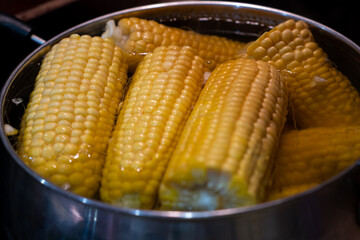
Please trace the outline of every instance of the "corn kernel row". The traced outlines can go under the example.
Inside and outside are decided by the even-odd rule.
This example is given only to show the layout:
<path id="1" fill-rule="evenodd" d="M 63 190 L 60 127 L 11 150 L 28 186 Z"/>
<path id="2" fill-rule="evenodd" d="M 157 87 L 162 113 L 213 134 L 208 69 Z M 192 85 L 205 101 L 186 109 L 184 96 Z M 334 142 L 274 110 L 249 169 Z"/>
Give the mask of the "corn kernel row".
<path id="1" fill-rule="evenodd" d="M 123 87 L 126 82 L 126 75 L 127 67 L 121 49 L 117 47 L 112 39 L 96 37 L 72 35 L 54 46 L 46 56 L 36 79 L 34 91 L 30 94 L 30 99 L 22 120 L 17 149 L 20 156 L 34 171 L 62 188 L 87 197 L 93 197 L 97 191 L 100 184 L 102 168 L 105 160 L 107 144 L 111 136 L 118 104 L 123 94 Z"/>
<path id="2" fill-rule="evenodd" d="M 162 209 L 191 210 L 205 210 L 244 206 L 262 201 L 271 175 L 272 165 L 276 161 L 275 174 L 269 199 L 286 196 L 308 188 L 334 175 L 359 158 L 357 148 L 346 150 L 348 154 L 342 158 L 344 148 L 339 147 L 318 152 L 310 147 L 308 155 L 299 162 L 288 162 L 298 154 L 297 149 L 287 152 L 286 160 L 281 160 L 282 152 L 289 148 L 283 140 L 295 135 L 295 142 L 303 132 L 290 130 L 283 135 L 279 151 L 275 158 L 279 138 L 286 118 L 289 88 L 291 112 L 298 126 L 309 132 L 309 141 L 316 138 L 320 145 L 325 143 L 331 146 L 340 144 L 311 134 L 325 134 L 330 128 L 319 131 L 314 127 L 357 125 L 360 118 L 359 94 L 344 75 L 332 66 L 323 50 L 316 44 L 307 24 L 301 21 L 287 20 L 249 44 L 164 26 L 153 21 L 135 18 L 126 18 L 119 21 L 117 30 L 120 49 L 111 38 L 73 35 L 56 44 L 45 57 L 20 128 L 18 151 L 24 162 L 45 178 L 65 189 L 86 197 L 93 197 L 98 190 L 101 180 L 100 196 L 103 201 L 125 207 L 150 209 L 155 207 L 158 196 Z M 299 176 L 299 181 L 292 183 L 297 175 L 289 174 L 299 167 L 310 166 L 312 177 Z M 123 97 L 128 65 L 134 73 L 124 101 L 120 103 Z M 334 138 L 339 139 L 357 131 L 354 126 L 352 130 L 340 129 Z M 317 156 L 321 159 L 318 163 L 324 171 L 315 170 L 309 161 Z M 204 71 L 214 68 L 202 91 Z M 345 146 L 355 144 L 359 139 L 349 136 Z"/>
<path id="3" fill-rule="evenodd" d="M 163 46 L 177 45 L 178 46 L 191 46 L 196 52 L 196 54 L 204 59 L 207 68 L 212 69 L 217 65 L 231 59 L 233 59 L 238 55 L 245 53 L 247 43 L 232 40 L 214 35 L 206 35 L 191 31 L 173 27 L 169 27 L 152 20 L 148 20 L 134 17 L 120 19 L 117 26 L 107 26 L 111 28 L 116 28 L 104 32 L 103 36 L 110 36 L 114 38 L 117 43 L 125 52 L 130 69 L 135 69 L 137 65 L 147 53 L 152 52 L 156 47 Z"/>
<path id="4" fill-rule="evenodd" d="M 311 33 L 308 25 L 302 21 L 288 20 L 275 27 L 270 31 L 265 33 L 247 47 L 247 57 L 265 61 L 275 66 L 282 71 L 291 91 L 290 106 L 290 111 L 294 126 L 283 133 L 278 150 L 272 184 L 269 189 L 268 200 L 289 196 L 306 190 L 331 178 L 360 158 L 358 132 L 360 121 L 360 98 L 359 93 L 352 85 L 348 78 L 335 68 L 323 50 L 319 47 Z"/>
<path id="5" fill-rule="evenodd" d="M 270 31 L 265 33 L 247 47 L 247 56 L 254 59 L 265 61 L 286 72 L 284 75 L 291 89 L 291 103 L 292 111 L 296 124 L 299 128 L 343 126 L 360 124 L 360 97 L 358 92 L 352 85 L 348 78 L 335 68 L 328 58 L 326 53 L 321 49 L 315 41 L 307 24 L 302 21 L 295 21 L 291 19 L 276 26 Z"/>
<path id="6" fill-rule="evenodd" d="M 130 86 L 118 117 L 117 122 L 109 147 L 100 192 L 103 201 L 131 208 L 145 208 L 149 209 L 154 207 L 158 188 L 169 159 L 186 120 L 200 92 L 203 80 L 204 70 L 204 60 L 196 55 L 194 50 L 189 47 L 170 46 L 156 48 L 153 52 L 148 54 L 139 65 L 132 79 Z"/>

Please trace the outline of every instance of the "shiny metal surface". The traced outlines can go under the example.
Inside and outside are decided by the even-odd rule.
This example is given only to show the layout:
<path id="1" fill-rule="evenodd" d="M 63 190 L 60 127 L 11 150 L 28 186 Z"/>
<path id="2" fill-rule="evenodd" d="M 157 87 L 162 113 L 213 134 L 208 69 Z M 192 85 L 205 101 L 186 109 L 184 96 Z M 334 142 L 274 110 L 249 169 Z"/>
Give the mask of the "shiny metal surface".
<path id="1" fill-rule="evenodd" d="M 1 191 L 2 222 L 10 239 L 152 239 L 156 240 L 169 239 L 219 239 L 223 240 L 238 239 L 265 240 L 270 239 L 283 240 L 296 239 L 360 239 L 359 213 L 360 173 L 360 162 L 355 164 L 341 174 L 321 185 L 301 194 L 285 199 L 264 203 L 249 207 L 203 212 L 180 212 L 127 209 L 112 206 L 99 201 L 80 197 L 60 189 L 31 171 L 18 157 L 14 148 L 15 138 L 9 138 L 0 130 L 0 136 L 3 147 L 1 154 L 1 180 L 7 183 Z M 14 71 L 1 91 L 0 100 L 0 124 L 1 130 L 7 122 L 18 128 L 20 120 L 43 56 L 59 39 L 72 33 L 97 35 L 102 33 L 106 20 L 132 16 L 154 19 L 173 26 L 186 27 L 202 32 L 225 35 L 234 38 L 250 40 L 279 23 L 289 18 L 305 20 L 310 26 L 316 39 L 333 60 L 335 65 L 349 77 L 358 90 L 360 85 L 360 48 L 350 40 L 329 28 L 311 20 L 294 14 L 270 8 L 247 4 L 228 2 L 191 2 L 187 1 L 145 6 L 117 12 L 88 21 L 54 37 L 30 54 Z M 15 98 L 23 102 L 14 104 Z"/>

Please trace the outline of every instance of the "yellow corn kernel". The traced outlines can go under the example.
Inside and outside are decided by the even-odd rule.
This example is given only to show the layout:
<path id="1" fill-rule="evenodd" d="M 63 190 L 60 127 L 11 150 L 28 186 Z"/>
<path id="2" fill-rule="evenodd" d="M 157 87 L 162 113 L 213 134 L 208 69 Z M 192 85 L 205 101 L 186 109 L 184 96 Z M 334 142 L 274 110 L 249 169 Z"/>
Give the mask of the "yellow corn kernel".
<path id="1" fill-rule="evenodd" d="M 22 120 L 17 150 L 24 162 L 43 177 L 66 190 L 81 194 L 86 197 L 93 197 L 98 190 L 107 147 L 115 122 L 117 106 L 123 95 L 123 88 L 126 82 L 127 74 L 127 66 L 121 49 L 115 45 L 113 39 L 108 38 L 92 37 L 85 35 L 81 36 L 74 34 L 54 45 L 45 57 L 35 82 L 35 88 L 31 94 L 29 102 Z"/>
<path id="2" fill-rule="evenodd" d="M 175 144 L 186 120 L 201 90 L 204 72 L 204 63 L 203 59 L 195 55 L 195 51 L 189 47 L 170 46 L 156 48 L 153 53 L 149 53 L 140 64 L 135 72 L 120 111 L 109 147 L 103 174 L 102 185 L 100 189 L 100 196 L 103 201 L 122 206 L 134 208 L 150 209 L 154 206 L 157 194 L 157 190 Z"/>
<path id="3" fill-rule="evenodd" d="M 247 51 L 247 56 L 254 59 L 261 60 L 271 63 L 279 69 L 287 72 L 284 75 L 291 89 L 291 105 L 296 125 L 301 128 L 334 126 L 345 125 L 356 125 L 360 123 L 360 98 L 358 93 L 346 76 L 334 67 L 332 63 L 328 60 L 327 55 L 318 45 L 314 39 L 307 24 L 302 21 L 287 20 L 275 27 L 270 31 L 265 33 L 249 45 Z"/>
<path id="4" fill-rule="evenodd" d="M 160 208 L 168 210 L 207 210 L 236 207 L 250 205 L 259 202 L 262 198 L 269 170 L 272 165 L 272 156 L 276 148 L 279 136 L 286 119 L 288 97 L 286 88 L 278 69 L 264 62 L 250 59 L 231 60 L 220 65 L 212 72 L 187 122 L 167 168 L 159 192 Z"/>
<path id="5" fill-rule="evenodd" d="M 115 27 L 114 23 L 108 22 L 108 30 L 103 34 L 106 36 L 112 36 L 120 47 L 127 53 L 128 61 L 130 69 L 134 69 L 135 67 L 147 53 L 152 52 L 157 46 L 168 46 L 172 45 L 183 46 L 191 46 L 196 52 L 196 54 L 203 58 L 208 68 L 213 69 L 218 64 L 230 59 L 232 59 L 244 52 L 246 52 L 246 43 L 231 40 L 226 38 L 213 35 L 206 35 L 173 27 L 169 27 L 151 20 L 142 19 L 134 17 L 120 19 L 116 28 Z"/>
<path id="6" fill-rule="evenodd" d="M 280 140 L 279 148 L 275 162 L 275 168 L 272 183 L 268 197 L 269 200 L 285 197 L 304 191 L 329 179 L 342 171 L 351 165 L 360 158 L 360 127 L 356 126 L 342 126 L 329 128 L 312 128 L 300 130 L 291 130 L 283 134 Z"/>

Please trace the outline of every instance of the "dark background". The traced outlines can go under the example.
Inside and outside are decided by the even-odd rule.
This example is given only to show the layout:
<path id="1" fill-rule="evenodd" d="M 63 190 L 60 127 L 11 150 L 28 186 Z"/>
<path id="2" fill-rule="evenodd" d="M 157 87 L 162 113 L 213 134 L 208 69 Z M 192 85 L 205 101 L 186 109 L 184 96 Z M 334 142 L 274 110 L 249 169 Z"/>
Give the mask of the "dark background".
<path id="1" fill-rule="evenodd" d="M 0 11 L 5 12 L 11 15 L 21 17 L 28 24 L 33 27 L 33 32 L 46 40 L 73 26 L 104 14 L 128 8 L 147 4 L 163 2 L 171 2 L 169 1 L 143 0 L 134 0 L 130 1 L 118 0 L 114 1 L 106 0 L 52 0 L 57 3 L 48 5 L 49 0 L 0 0 Z M 332 1 L 302 1 L 280 0 L 267 1 L 241 1 L 243 2 L 262 5 L 287 11 L 301 15 L 319 22 L 339 32 L 360 45 L 360 39 L 359 28 L 360 20 L 358 7 L 354 5 L 354 1 L 340 1 L 336 0 Z M 0 28 L 0 88 L 11 72 L 23 58 L 36 48 L 36 44 L 27 41 L 19 37 L 6 29 Z M 6 239 L 3 235 L 3 228 L 1 228 L 0 239 Z M 38 12 L 32 10 L 38 8 Z M 0 196 L 2 198 L 7 196 Z"/>
<path id="2" fill-rule="evenodd" d="M 36 8 L 44 11 L 35 16 L 25 16 L 25 22 L 33 27 L 33 32 L 46 40 L 71 27 L 78 24 L 104 14 L 132 7 L 154 3 L 165 2 L 171 2 L 172 0 L 163 1 L 151 0 L 84 0 L 2 0 L 0 3 L 0 11 L 16 16 L 22 16 L 30 10 Z M 359 11 L 354 1 L 344 0 L 340 1 L 336 0 L 332 1 L 303 1 L 281 0 L 263 0 L 261 1 L 234 1 L 262 5 L 279 9 L 302 15 L 319 22 L 339 32 L 360 45 L 360 41 L 359 26 L 360 22 Z M 20 61 L 37 46 L 25 41 L 4 30 L 1 29 L 0 48 L 1 57 L 0 60 L 0 87 L 7 77 Z M 45 6 L 48 2 L 56 2 L 57 7 Z M 39 8 L 43 4 L 43 8 Z"/>

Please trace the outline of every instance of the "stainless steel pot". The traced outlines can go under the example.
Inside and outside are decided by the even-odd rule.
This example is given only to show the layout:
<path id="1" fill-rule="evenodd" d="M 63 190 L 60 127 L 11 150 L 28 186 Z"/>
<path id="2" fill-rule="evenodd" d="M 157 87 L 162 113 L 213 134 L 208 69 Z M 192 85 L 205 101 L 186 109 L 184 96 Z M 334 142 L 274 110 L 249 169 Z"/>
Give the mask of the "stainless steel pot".
<path id="1" fill-rule="evenodd" d="M 142 239 L 164 240 L 216 239 L 226 240 L 235 239 L 251 239 L 255 240 L 274 239 L 278 240 L 301 239 L 352 239 L 360 239 L 359 213 L 360 195 L 360 167 L 358 162 L 337 176 L 310 190 L 289 198 L 264 203 L 249 207 L 200 212 L 152 211 L 147 210 L 127 209 L 112 206 L 96 200 L 84 198 L 63 190 L 42 178 L 26 166 L 17 155 L 13 145 L 16 139 L 5 135 L 3 130 L 6 123 L 18 127 L 43 56 L 53 44 L 72 33 L 98 35 L 102 32 L 107 20 L 133 16 L 153 19 L 173 26 L 186 27 L 202 32 L 224 35 L 240 39 L 250 40 L 288 18 L 300 19 L 308 23 L 317 41 L 329 55 L 337 67 L 350 78 L 358 89 L 360 85 L 360 48 L 350 40 L 331 29 L 319 23 L 292 13 L 254 5 L 231 2 L 191 2 L 187 1 L 150 5 L 112 13 L 81 24 L 51 39 L 30 54 L 13 72 L 2 89 L 0 99 L 0 136 L 3 147 L 1 155 L 1 193 L 2 223 L 9 239 L 125 239 L 133 240 Z"/>

